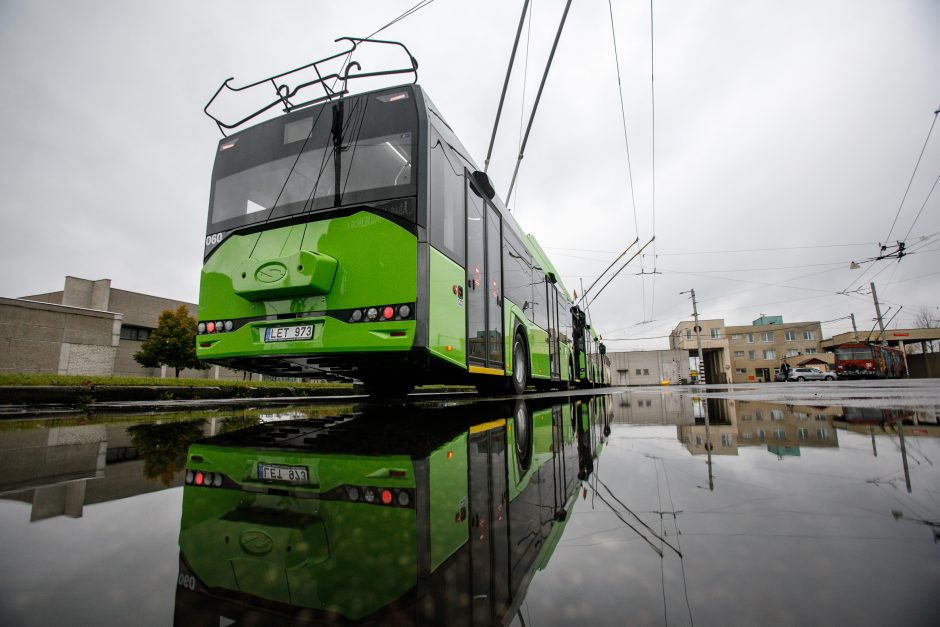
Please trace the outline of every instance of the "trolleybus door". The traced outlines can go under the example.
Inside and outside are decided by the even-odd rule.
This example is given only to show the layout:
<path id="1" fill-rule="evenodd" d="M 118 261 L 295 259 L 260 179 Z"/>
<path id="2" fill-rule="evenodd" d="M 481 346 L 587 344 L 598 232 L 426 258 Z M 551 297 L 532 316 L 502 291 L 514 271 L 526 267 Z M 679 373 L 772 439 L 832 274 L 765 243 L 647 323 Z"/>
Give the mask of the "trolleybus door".
<path id="1" fill-rule="evenodd" d="M 502 298 L 501 253 L 502 247 L 500 217 L 494 207 L 485 201 L 471 188 L 472 183 L 468 181 L 467 198 L 467 260 L 466 273 L 467 285 L 466 294 L 468 365 L 473 365 L 503 370 Z"/>
<path id="2" fill-rule="evenodd" d="M 560 377 L 559 327 L 558 298 L 558 292 L 554 284 L 550 281 L 546 281 L 546 286 L 548 291 L 549 329 L 548 328 L 549 337 L 550 375 L 554 380 Z"/>

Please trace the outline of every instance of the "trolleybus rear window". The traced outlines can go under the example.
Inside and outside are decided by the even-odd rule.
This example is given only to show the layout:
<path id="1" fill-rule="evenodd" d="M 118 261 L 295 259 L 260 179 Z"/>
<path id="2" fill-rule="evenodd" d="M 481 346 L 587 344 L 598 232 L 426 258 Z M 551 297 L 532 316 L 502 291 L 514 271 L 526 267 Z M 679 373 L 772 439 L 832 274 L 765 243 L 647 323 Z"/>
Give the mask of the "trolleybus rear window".
<path id="1" fill-rule="evenodd" d="M 213 175 L 208 229 L 213 232 L 298 213 L 346 205 L 415 195 L 417 116 L 410 90 L 400 88 L 394 93 L 367 94 L 302 110 L 263 123 L 220 141 Z"/>

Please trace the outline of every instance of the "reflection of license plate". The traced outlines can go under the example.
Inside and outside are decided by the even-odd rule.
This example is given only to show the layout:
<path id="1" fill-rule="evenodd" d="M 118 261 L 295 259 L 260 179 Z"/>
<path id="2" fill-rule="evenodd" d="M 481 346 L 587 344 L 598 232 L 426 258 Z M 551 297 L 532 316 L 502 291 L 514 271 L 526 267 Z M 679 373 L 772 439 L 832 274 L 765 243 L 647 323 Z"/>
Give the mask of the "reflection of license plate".
<path id="1" fill-rule="evenodd" d="M 257 471 L 259 480 L 278 481 L 282 482 L 304 484 L 309 482 L 308 471 L 308 467 L 287 465 L 269 464 L 259 462 Z"/>
<path id="2" fill-rule="evenodd" d="M 311 339 L 313 336 L 313 325 L 299 325 L 295 326 L 271 327 L 265 329 L 264 336 L 264 342 L 271 342 Z"/>

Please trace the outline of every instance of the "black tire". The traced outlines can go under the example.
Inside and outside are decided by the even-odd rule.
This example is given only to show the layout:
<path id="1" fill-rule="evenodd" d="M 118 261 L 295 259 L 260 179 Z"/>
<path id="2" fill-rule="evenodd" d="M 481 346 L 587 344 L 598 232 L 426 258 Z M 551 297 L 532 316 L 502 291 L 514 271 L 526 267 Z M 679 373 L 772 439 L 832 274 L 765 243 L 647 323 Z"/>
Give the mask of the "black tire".
<path id="1" fill-rule="evenodd" d="M 528 365 L 528 358 L 525 343 L 520 334 L 516 333 L 514 337 L 512 348 L 513 371 L 512 378 L 512 391 L 517 395 L 523 395 L 527 386 L 528 380 L 528 375 L 527 371 Z"/>
<path id="2" fill-rule="evenodd" d="M 521 399 L 517 399 L 513 414 L 513 424 L 516 458 L 521 476 L 529 469 L 532 458 L 532 428 L 531 417 L 525 402 Z"/>
<path id="3" fill-rule="evenodd" d="M 824 378 L 826 379 L 824 380 L 829 381 L 834 381 L 836 377 L 828 376 Z"/>
<path id="4" fill-rule="evenodd" d="M 806 379 L 802 376 L 798 376 L 796 380 L 799 382 L 804 382 L 805 380 Z"/>

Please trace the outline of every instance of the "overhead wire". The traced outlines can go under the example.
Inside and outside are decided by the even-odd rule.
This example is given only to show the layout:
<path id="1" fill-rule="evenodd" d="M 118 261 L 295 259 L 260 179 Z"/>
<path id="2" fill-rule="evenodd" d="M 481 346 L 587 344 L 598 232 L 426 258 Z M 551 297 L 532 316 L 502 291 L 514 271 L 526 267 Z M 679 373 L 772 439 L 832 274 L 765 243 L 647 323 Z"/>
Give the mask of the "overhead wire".
<path id="1" fill-rule="evenodd" d="M 651 174 L 652 196 L 651 202 L 652 212 L 652 236 L 656 236 L 656 127 L 655 84 L 654 79 L 655 75 L 654 18 L 653 0 L 650 0 L 650 48 L 651 62 L 650 66 L 651 76 L 650 84 L 651 88 Z M 650 311 L 650 319 L 654 318 L 655 302 L 655 293 L 657 270 L 657 247 L 654 240 L 653 249 L 653 268 L 652 289 Z"/>
<path id="2" fill-rule="evenodd" d="M 899 217 L 905 201 L 907 197 L 925 151 L 936 122 L 938 114 L 940 114 L 940 107 L 933 114 L 933 119 L 916 162 L 911 176 L 887 236 L 886 235 L 885 242 L 890 241 L 891 235 Z"/>

